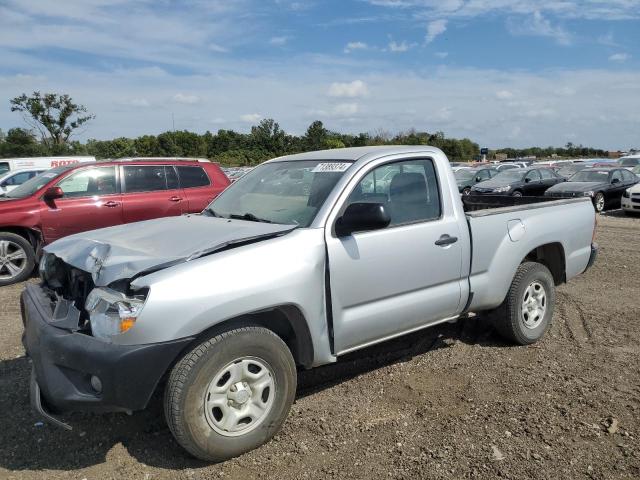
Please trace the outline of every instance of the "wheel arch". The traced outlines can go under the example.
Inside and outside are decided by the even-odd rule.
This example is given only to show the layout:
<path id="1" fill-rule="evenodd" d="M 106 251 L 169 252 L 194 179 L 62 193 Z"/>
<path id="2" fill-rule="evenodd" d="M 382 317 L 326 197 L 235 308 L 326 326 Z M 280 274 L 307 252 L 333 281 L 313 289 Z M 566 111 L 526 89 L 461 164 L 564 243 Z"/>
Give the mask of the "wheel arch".
<path id="1" fill-rule="evenodd" d="M 231 318 L 206 329 L 195 336 L 193 341 L 189 343 L 185 350 L 189 350 L 206 339 L 234 329 L 250 326 L 258 326 L 268 329 L 280 337 L 285 343 L 291 352 L 296 364 L 309 369 L 313 363 L 314 355 L 314 348 L 307 322 L 302 312 L 296 305 L 286 304 L 259 311 Z"/>
<path id="2" fill-rule="evenodd" d="M 0 228 L 0 233 L 10 233 L 21 236 L 31 244 L 37 254 L 39 250 L 42 243 L 42 237 L 41 232 L 35 229 L 24 227 L 4 226 Z"/>
<path id="3" fill-rule="evenodd" d="M 561 243 L 557 242 L 553 242 L 535 248 L 528 253 L 522 261 L 521 263 L 528 262 L 528 261 L 540 263 L 546 266 L 550 271 L 553 277 L 555 285 L 566 283 L 566 265 L 565 252 Z"/>

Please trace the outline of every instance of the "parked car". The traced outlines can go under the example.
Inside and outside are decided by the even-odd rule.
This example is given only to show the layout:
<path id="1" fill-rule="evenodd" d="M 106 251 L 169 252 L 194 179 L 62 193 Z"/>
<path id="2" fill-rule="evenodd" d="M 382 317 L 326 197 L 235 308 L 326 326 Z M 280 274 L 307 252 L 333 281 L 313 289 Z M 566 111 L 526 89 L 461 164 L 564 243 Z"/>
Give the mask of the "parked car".
<path id="1" fill-rule="evenodd" d="M 530 167 L 528 168 L 522 168 L 500 172 L 495 176 L 489 180 L 478 183 L 471 188 L 471 195 L 508 195 L 518 197 L 543 195 L 546 190 L 552 186 L 565 181 L 565 179 L 554 172 L 552 169 Z"/>
<path id="2" fill-rule="evenodd" d="M 94 162 L 96 159 L 92 156 L 61 156 L 57 157 L 34 157 L 12 158 L 0 158 L 0 175 L 12 170 L 29 169 L 40 169 L 45 170 L 56 167 L 67 165 L 71 165 L 79 163 Z"/>
<path id="3" fill-rule="evenodd" d="M 47 170 L 45 169 L 37 168 L 35 169 L 24 169 L 8 171 L 4 175 L 0 175 L 0 194 L 8 192 L 12 190 L 34 177 Z"/>
<path id="4" fill-rule="evenodd" d="M 640 166 L 640 154 L 628 155 L 630 156 L 621 157 L 618 161 L 618 166 L 626 168 L 630 170 L 637 166 Z"/>
<path id="5" fill-rule="evenodd" d="M 585 196 L 592 199 L 596 212 L 601 212 L 607 208 L 616 208 L 620 206 L 623 192 L 629 187 L 638 183 L 639 179 L 634 174 L 623 168 L 616 168 L 612 169 L 589 168 L 580 171 L 573 175 L 567 182 L 555 186 L 546 191 L 544 195 L 557 198 L 571 198 Z"/>
<path id="6" fill-rule="evenodd" d="M 640 183 L 626 189 L 623 193 L 621 200 L 621 207 L 624 213 L 628 215 L 636 215 L 640 214 Z"/>
<path id="7" fill-rule="evenodd" d="M 57 167 L 29 180 L 13 190 L 0 196 L 0 287 L 24 280 L 30 275 L 37 260 L 37 253 L 41 247 L 66 236 L 89 230 L 161 217 L 201 212 L 207 204 L 229 185 L 229 181 L 217 164 L 207 162 L 185 161 L 171 159 L 141 160 L 84 163 Z"/>
<path id="8" fill-rule="evenodd" d="M 504 171 L 512 169 L 516 169 L 523 168 L 523 165 L 514 163 L 501 163 L 494 165 L 494 168 L 499 171 Z"/>
<path id="9" fill-rule="evenodd" d="M 489 179 L 498 174 L 497 170 L 493 168 L 478 168 L 474 169 L 470 169 L 458 170 L 453 173 L 456 179 L 459 193 L 466 195 L 470 194 L 472 186 L 478 183 Z"/>
<path id="10" fill-rule="evenodd" d="M 512 208 L 475 211 L 490 208 L 489 198 L 459 197 L 447 159 L 439 149 L 424 146 L 342 148 L 336 161 L 336 150 L 303 153 L 280 158 L 262 164 L 226 189 L 201 215 L 186 215 L 94 231 L 62 239 L 44 248 L 40 284 L 29 283 L 21 297 L 26 349 L 33 365 L 31 395 L 36 411 L 50 422 L 65 425 L 50 411 L 131 411 L 144 409 L 163 378 L 166 420 L 178 443 L 194 456 L 207 461 L 222 461 L 263 445 L 280 429 L 296 396 L 297 369 L 333 363 L 350 352 L 430 326 L 464 317 L 469 312 L 488 312 L 500 334 L 513 343 L 526 345 L 538 341 L 549 327 L 553 313 L 556 287 L 588 269 L 598 252 L 594 243 L 595 213 L 587 198 L 553 201 L 540 197 L 529 199 L 534 205 L 516 205 L 518 198 L 500 197 L 500 205 Z M 290 178 L 295 194 L 261 188 L 273 178 Z M 370 179 L 394 170 L 390 184 L 378 184 Z M 297 182 L 302 177 L 308 180 L 307 193 L 300 195 Z M 346 393 L 345 402 L 357 402 L 357 396 Z"/>

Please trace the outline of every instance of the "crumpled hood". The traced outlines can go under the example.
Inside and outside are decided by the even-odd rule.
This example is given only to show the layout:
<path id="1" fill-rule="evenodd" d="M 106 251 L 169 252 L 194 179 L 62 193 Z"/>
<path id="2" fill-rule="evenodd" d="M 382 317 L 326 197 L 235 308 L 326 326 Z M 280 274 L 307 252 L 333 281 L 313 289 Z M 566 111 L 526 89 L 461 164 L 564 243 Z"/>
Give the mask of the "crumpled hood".
<path id="1" fill-rule="evenodd" d="M 206 255 L 234 244 L 271 238 L 292 231 L 297 226 L 253 222 L 241 220 L 234 220 L 198 215 L 186 215 L 177 217 L 170 217 L 101 229 L 74 235 L 56 241 L 44 248 L 44 252 L 52 254 L 74 267 L 91 273 L 96 286 L 105 286 L 117 280 L 131 278 L 142 273 L 154 271 Z"/>
<path id="2" fill-rule="evenodd" d="M 549 191 L 554 192 L 585 192 L 595 190 L 602 188 L 608 188 L 609 185 L 605 183 L 595 182 L 563 182 L 555 185 L 550 188 Z"/>

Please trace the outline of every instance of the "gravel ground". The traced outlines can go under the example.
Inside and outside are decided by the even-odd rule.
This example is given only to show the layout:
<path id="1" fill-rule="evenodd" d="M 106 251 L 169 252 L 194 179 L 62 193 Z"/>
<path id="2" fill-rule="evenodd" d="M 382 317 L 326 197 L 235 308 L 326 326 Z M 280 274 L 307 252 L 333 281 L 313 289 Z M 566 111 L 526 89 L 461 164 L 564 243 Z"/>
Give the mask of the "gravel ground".
<path id="1" fill-rule="evenodd" d="M 102 479 L 209 478 L 481 478 L 640 478 L 640 467 L 640 299 L 639 251 L 640 221 L 614 213 L 600 217 L 597 239 L 601 246 L 600 258 L 592 270 L 559 289 L 553 324 L 543 341 L 531 347 L 515 347 L 504 344 L 480 318 L 441 326 L 354 354 L 337 364 L 300 374 L 300 393 L 282 432 L 268 445 L 224 464 L 206 465 L 187 456 L 173 440 L 163 420 L 160 402 L 156 400 L 149 410 L 132 415 L 71 415 L 72 433 L 40 424 L 28 405 L 29 363 L 22 350 L 18 300 L 21 285 L 0 289 L 0 478 L 98 478 Z"/>

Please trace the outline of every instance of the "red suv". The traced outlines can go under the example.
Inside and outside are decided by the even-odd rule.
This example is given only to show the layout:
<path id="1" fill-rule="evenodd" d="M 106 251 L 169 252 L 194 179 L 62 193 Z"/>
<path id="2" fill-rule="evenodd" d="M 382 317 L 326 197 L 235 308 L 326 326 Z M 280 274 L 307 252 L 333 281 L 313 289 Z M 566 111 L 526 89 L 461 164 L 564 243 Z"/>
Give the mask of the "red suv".
<path id="1" fill-rule="evenodd" d="M 146 158 L 88 163 L 56 167 L 30 180 L 13 190 L 0 196 L 0 287 L 27 279 L 33 270 L 39 248 L 65 236 L 89 230 L 156 218 L 200 212 L 231 183 L 218 165 L 205 160 Z"/>

